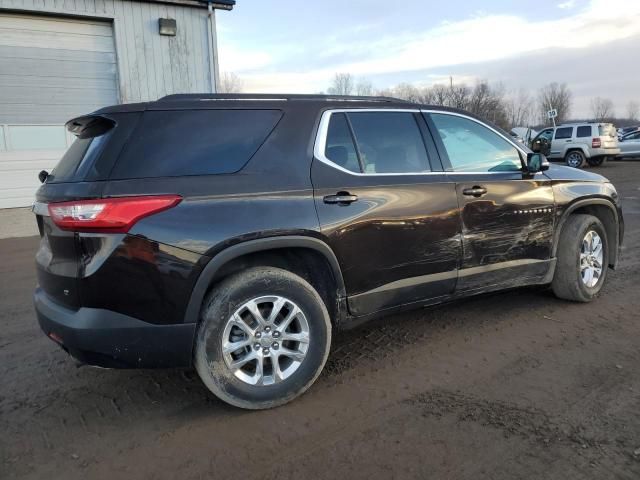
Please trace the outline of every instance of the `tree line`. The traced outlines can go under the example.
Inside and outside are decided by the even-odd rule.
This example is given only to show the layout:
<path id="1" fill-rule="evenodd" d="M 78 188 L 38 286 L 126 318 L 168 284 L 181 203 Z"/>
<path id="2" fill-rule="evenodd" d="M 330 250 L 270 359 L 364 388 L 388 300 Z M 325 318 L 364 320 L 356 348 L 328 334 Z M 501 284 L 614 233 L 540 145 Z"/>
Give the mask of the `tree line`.
<path id="1" fill-rule="evenodd" d="M 421 87 L 408 83 L 401 83 L 392 88 L 376 89 L 369 79 L 355 77 L 349 73 L 335 73 L 327 92 L 331 95 L 387 96 L 422 104 L 452 107 L 470 112 L 508 130 L 514 127 L 537 127 L 549 125 L 551 121 L 547 117 L 547 113 L 551 108 L 557 111 L 556 124 L 570 120 L 573 97 L 571 90 L 566 83 L 552 82 L 542 87 L 533 94 L 523 88 L 515 91 L 507 90 L 501 83 L 493 84 L 485 80 L 478 81 L 471 85 L 464 83 L 456 83 L 451 76 L 448 83 Z M 613 102 L 609 98 L 597 97 L 591 100 L 591 118 L 585 120 L 613 122 L 617 125 L 639 121 L 640 107 L 637 101 L 627 102 L 624 119 L 616 118 Z M 222 73 L 217 90 L 222 93 L 237 93 L 243 91 L 243 83 L 239 76 L 234 73 Z"/>

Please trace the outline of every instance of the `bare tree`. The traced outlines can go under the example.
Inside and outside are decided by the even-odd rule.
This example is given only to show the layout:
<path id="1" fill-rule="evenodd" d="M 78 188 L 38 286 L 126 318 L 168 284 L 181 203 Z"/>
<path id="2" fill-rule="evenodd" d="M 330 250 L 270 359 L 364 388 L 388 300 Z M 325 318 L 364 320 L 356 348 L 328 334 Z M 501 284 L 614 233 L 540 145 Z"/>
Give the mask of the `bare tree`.
<path id="1" fill-rule="evenodd" d="M 449 90 L 446 86 L 439 84 L 433 86 L 431 90 L 432 94 L 433 104 L 440 106 L 449 106 Z"/>
<path id="2" fill-rule="evenodd" d="M 543 86 L 539 91 L 538 96 L 538 107 L 543 123 L 547 122 L 547 117 L 546 112 L 551 109 L 555 109 L 558 114 L 556 121 L 560 123 L 568 119 L 571 110 L 572 96 L 571 92 L 565 83 L 560 84 L 555 82 Z"/>
<path id="3" fill-rule="evenodd" d="M 516 93 L 512 94 L 507 97 L 505 101 L 505 107 L 508 123 L 511 128 L 529 126 L 534 121 L 533 116 L 533 101 L 527 90 L 521 89 Z"/>
<path id="4" fill-rule="evenodd" d="M 458 108 L 464 108 L 477 115 L 498 125 L 503 128 L 508 128 L 508 123 L 504 99 L 504 88 L 500 85 L 492 87 L 487 81 L 481 81 L 474 86 L 467 106 L 462 105 Z"/>
<path id="5" fill-rule="evenodd" d="M 412 102 L 419 103 L 421 100 L 421 94 L 418 88 L 408 83 L 402 83 L 393 88 L 393 96 L 407 101 Z"/>
<path id="6" fill-rule="evenodd" d="M 349 73 L 336 73 L 333 80 L 331 85 L 328 90 L 329 95 L 352 95 L 354 91 L 354 81 L 353 76 Z"/>
<path id="7" fill-rule="evenodd" d="M 614 115 L 613 106 L 613 102 L 607 98 L 597 97 L 591 100 L 591 111 L 593 118 L 597 121 L 601 121 L 612 118 Z"/>
<path id="8" fill-rule="evenodd" d="M 629 101 L 627 105 L 627 117 L 630 119 L 635 121 L 638 120 L 638 117 L 640 109 L 638 102 L 634 101 Z"/>
<path id="9" fill-rule="evenodd" d="M 355 91 L 356 95 L 361 96 L 369 96 L 373 95 L 373 87 L 372 82 L 365 78 L 360 78 L 357 83 L 355 87 Z"/>
<path id="10" fill-rule="evenodd" d="M 220 76 L 219 83 L 217 87 L 217 93 L 239 93 L 243 91 L 243 85 L 244 83 L 240 77 L 236 73 L 232 72 L 223 72 Z"/>

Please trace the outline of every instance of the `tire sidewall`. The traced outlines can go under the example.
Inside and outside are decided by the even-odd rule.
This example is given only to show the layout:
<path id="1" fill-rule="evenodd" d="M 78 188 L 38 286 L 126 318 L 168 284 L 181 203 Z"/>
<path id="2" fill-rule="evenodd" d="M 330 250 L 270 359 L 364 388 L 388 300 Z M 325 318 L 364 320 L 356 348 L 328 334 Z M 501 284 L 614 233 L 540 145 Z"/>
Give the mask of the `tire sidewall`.
<path id="1" fill-rule="evenodd" d="M 284 270 L 273 268 L 258 268 L 248 270 L 227 281 L 218 289 L 214 290 L 205 303 L 197 335 L 194 361 L 198 372 L 206 386 L 224 401 L 242 408 L 256 409 L 269 408 L 286 403 L 302 393 L 315 381 L 327 359 L 331 338 L 331 326 L 327 309 L 319 295 L 304 279 Z M 222 337 L 226 323 L 232 314 L 242 305 L 251 299 L 267 295 L 280 295 L 294 302 L 304 313 L 309 325 L 309 336 L 310 340 L 306 356 L 299 368 L 288 378 L 274 385 L 260 386 L 252 386 L 235 377 L 227 366 L 222 353 Z"/>
<path id="2" fill-rule="evenodd" d="M 576 268 L 576 280 L 580 291 L 586 298 L 591 299 L 597 295 L 602 288 L 605 282 L 607 274 L 609 259 L 609 250 L 606 232 L 602 223 L 598 219 L 594 218 L 582 227 L 578 236 L 575 256 Z M 582 281 L 580 266 L 580 255 L 582 243 L 585 236 L 591 230 L 595 231 L 599 236 L 603 245 L 603 256 L 602 273 L 598 281 L 594 287 L 589 287 Z"/>

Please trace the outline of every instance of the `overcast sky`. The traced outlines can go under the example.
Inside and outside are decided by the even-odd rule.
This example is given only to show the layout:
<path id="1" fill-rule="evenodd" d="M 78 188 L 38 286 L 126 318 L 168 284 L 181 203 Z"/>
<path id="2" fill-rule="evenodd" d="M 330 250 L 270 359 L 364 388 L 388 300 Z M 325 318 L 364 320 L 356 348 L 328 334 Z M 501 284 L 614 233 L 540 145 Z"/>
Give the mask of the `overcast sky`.
<path id="1" fill-rule="evenodd" d="M 625 115 L 628 100 L 640 101 L 640 0 L 486 0 L 479 2 L 464 0 L 425 1 L 421 0 L 392 1 L 386 0 L 239 0 L 232 12 L 217 12 L 220 70 L 235 72 L 243 79 L 245 92 L 268 92 L 311 93 L 327 90 L 335 72 L 348 72 L 370 80 L 376 88 L 391 87 L 402 82 L 424 85 L 445 82 L 451 74 L 456 82 L 472 83 L 479 79 L 500 82 L 508 89 L 524 88 L 533 93 L 541 86 L 552 81 L 567 82 L 574 95 L 572 117 L 589 116 L 590 98 L 597 96 L 612 98 L 618 115 Z"/>

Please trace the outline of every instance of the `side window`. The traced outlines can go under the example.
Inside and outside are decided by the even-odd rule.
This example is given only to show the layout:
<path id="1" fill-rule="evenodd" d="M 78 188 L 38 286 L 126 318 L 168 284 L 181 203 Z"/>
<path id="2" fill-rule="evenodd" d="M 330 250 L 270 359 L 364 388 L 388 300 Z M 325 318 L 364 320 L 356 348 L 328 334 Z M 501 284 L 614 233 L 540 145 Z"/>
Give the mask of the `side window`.
<path id="1" fill-rule="evenodd" d="M 630 140 L 636 140 L 640 139 L 640 132 L 637 132 L 630 135 L 628 135 L 625 137 L 624 138 L 625 141 Z"/>
<path id="2" fill-rule="evenodd" d="M 324 153 L 329 160 L 345 169 L 358 173 L 414 173 L 429 172 L 430 168 L 425 146 L 420 129 L 412 112 L 355 112 L 333 113 L 330 119 Z"/>
<path id="3" fill-rule="evenodd" d="M 423 138 L 413 113 L 409 112 L 349 112 L 347 115 L 352 127 L 358 154 L 365 173 L 418 173 L 431 171 Z"/>
<path id="4" fill-rule="evenodd" d="M 591 126 L 581 126 L 577 127 L 577 132 L 576 136 L 580 138 L 589 137 L 591 137 Z"/>
<path id="5" fill-rule="evenodd" d="M 518 150 L 509 142 L 488 128 L 472 120 L 454 115 L 442 114 L 431 114 L 432 119 L 443 142 L 454 171 L 485 172 L 508 171 L 519 171 L 523 168 Z"/>
<path id="6" fill-rule="evenodd" d="M 555 135 L 555 139 L 568 139 L 572 138 L 573 131 L 573 127 L 564 127 L 562 128 L 557 128 L 556 131 Z"/>
<path id="7" fill-rule="evenodd" d="M 330 160 L 341 167 L 357 173 L 361 172 L 357 154 L 349 128 L 346 117 L 344 113 L 335 113 L 331 115 L 327 134 L 327 138 L 325 148 L 325 156 Z"/>

